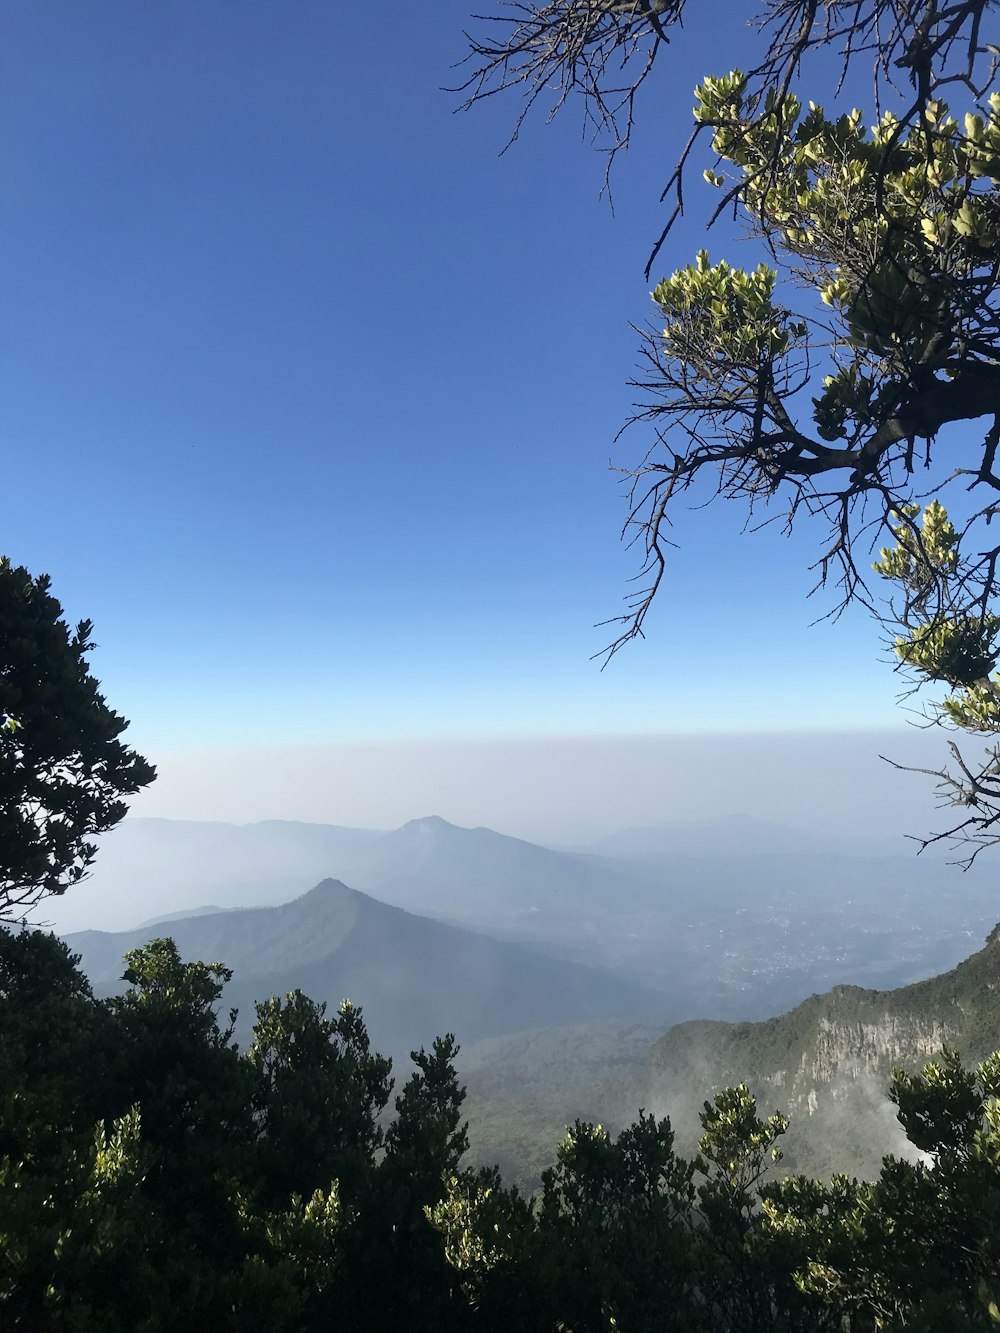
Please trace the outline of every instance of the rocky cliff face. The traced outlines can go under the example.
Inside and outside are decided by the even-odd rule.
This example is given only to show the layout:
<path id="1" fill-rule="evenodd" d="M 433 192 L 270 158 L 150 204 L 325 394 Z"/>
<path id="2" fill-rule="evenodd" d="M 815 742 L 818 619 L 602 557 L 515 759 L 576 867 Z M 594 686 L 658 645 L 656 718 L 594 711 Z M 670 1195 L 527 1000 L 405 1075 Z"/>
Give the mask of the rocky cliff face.
<path id="1" fill-rule="evenodd" d="M 936 1017 L 927 1020 L 910 1015 L 902 1016 L 886 1012 L 879 1018 L 868 1021 L 819 1018 L 813 1050 L 803 1053 L 795 1080 L 796 1090 L 831 1083 L 842 1077 L 882 1076 L 887 1069 L 924 1062 L 957 1041 L 960 1032 L 956 1026 Z"/>
<path id="2" fill-rule="evenodd" d="M 687 1022 L 669 1030 L 654 1046 L 648 1064 L 650 1106 L 671 1115 L 680 1138 L 690 1145 L 697 1133 L 696 1112 L 702 1101 L 720 1088 L 740 1081 L 750 1084 L 763 1107 L 786 1109 L 794 1123 L 788 1137 L 788 1166 L 818 1174 L 841 1170 L 856 1174 L 874 1173 L 884 1153 L 906 1148 L 886 1094 L 893 1067 L 918 1068 L 948 1046 L 959 1051 L 972 1064 L 1000 1046 L 1000 927 L 995 929 L 984 948 L 948 973 L 893 991 L 879 992 L 845 985 L 809 999 L 789 1013 L 762 1023 Z"/>

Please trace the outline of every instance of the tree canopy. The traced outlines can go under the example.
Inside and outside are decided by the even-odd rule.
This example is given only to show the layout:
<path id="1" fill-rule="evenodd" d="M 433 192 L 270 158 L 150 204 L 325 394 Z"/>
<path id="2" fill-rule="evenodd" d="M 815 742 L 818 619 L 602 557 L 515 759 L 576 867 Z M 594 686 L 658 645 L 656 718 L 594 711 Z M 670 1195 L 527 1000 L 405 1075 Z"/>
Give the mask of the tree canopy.
<path id="1" fill-rule="evenodd" d="M 669 1120 L 645 1113 L 619 1132 L 579 1120 L 569 1127 L 533 1200 L 504 1184 L 498 1169 L 462 1167 L 467 1140 L 451 1036 L 412 1054 L 413 1070 L 385 1115 L 392 1089 L 390 1063 L 371 1050 L 361 1011 L 346 1001 L 333 1015 L 298 992 L 260 1002 L 250 1047 L 241 1054 L 218 1013 L 229 970 L 219 963 L 184 962 L 171 939 L 157 939 L 126 955 L 126 992 L 106 1000 L 95 997 L 66 946 L 49 933 L 0 929 L 0 1305 L 4 1328 L 82 1333 L 263 1328 L 299 1333 L 331 1328 L 469 1333 L 603 1333 L 612 1328 L 634 1333 L 809 1333 L 897 1329 L 995 1329 L 1000 1319 L 996 1220 L 1000 1206 L 1000 1056 L 969 1069 L 949 1050 L 918 1072 L 896 1072 L 891 1091 L 901 1123 L 923 1161 L 887 1157 L 874 1180 L 774 1175 L 789 1122 L 782 1113 L 763 1114 L 746 1084 L 719 1090 L 702 1106 L 697 1154 L 679 1156 Z"/>
<path id="2" fill-rule="evenodd" d="M 893 631 L 899 665 L 917 680 L 942 681 L 967 693 L 931 710 L 930 719 L 978 733 L 1000 731 L 1000 682 L 991 676 L 996 657 L 999 546 L 990 522 L 1000 510 L 1000 301 L 1000 81 L 1000 48 L 987 39 L 991 0 L 825 0 L 761 0 L 747 18 L 758 28 L 756 62 L 744 70 L 703 71 L 690 126 L 675 130 L 676 164 L 663 189 L 669 211 L 647 267 L 647 277 L 680 213 L 701 201 L 689 178 L 698 170 L 717 197 L 705 209 L 709 224 L 729 209 L 742 219 L 745 244 L 756 262 L 741 267 L 703 251 L 654 285 L 657 319 L 644 336 L 640 404 L 632 421 L 652 430 L 644 457 L 628 470 L 630 507 L 623 534 L 645 552 L 644 569 L 608 653 L 640 634 L 665 572 L 670 517 L 690 493 L 741 501 L 759 518 L 812 523 L 820 535 L 814 558 L 818 582 L 839 587 L 831 615 L 857 600 Z M 671 67 L 670 41 L 682 41 L 683 0 L 554 0 L 505 7 L 472 34 L 466 92 L 469 104 L 508 89 L 526 98 L 516 126 L 539 101 L 556 111 L 578 93 L 587 119 L 614 155 L 629 143 L 641 89 L 657 66 Z M 948 836 L 982 845 L 1000 822 L 1000 750 L 992 746 L 982 764 L 937 773 L 945 794 L 968 810 Z M 870 113 L 851 106 L 826 111 L 820 98 L 856 84 L 860 71 L 872 71 Z M 950 676 L 940 646 L 971 645 L 977 675 Z M 933 525 L 950 524 L 947 560 L 934 548 Z M 893 563 L 900 549 L 911 568 Z"/>
<path id="3" fill-rule="evenodd" d="M 61 605 L 51 593 L 49 576 L 35 576 L 4 558 L 0 560 L 0 919 L 20 920 L 44 898 L 61 894 L 85 876 L 97 850 L 91 839 L 114 828 L 128 809 L 122 797 L 135 794 L 155 778 L 154 767 L 119 739 L 129 723 L 109 708 L 85 659 L 93 647 L 91 621 L 82 621 L 73 632 L 63 619 Z"/>

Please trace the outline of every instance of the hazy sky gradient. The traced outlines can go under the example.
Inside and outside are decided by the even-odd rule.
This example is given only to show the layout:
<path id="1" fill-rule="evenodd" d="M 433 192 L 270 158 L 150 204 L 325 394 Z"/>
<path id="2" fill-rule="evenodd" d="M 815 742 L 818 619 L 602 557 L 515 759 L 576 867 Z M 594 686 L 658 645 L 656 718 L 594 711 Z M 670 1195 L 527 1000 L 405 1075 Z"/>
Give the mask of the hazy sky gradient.
<path id="1" fill-rule="evenodd" d="M 547 129 L 539 117 L 501 157 L 517 107 L 501 99 L 465 116 L 440 86 L 454 81 L 472 0 L 447 0 L 376 24 L 365 6 L 251 1 L 240 5 L 79 0 L 72 5 L 11 4 L 0 15 L 3 354 L 0 358 L 0 426 L 5 442 L 3 549 L 36 571 L 48 570 L 70 616 L 96 620 L 95 668 L 112 703 L 133 720 L 132 740 L 148 750 L 500 738 L 891 727 L 897 685 L 863 616 L 809 628 L 834 602 L 822 593 L 809 602 L 814 533 L 787 543 L 776 528 L 748 536 L 738 506 L 687 513 L 648 635 L 602 673 L 590 658 L 610 634 L 593 623 L 617 613 L 637 561 L 616 542 L 625 509 L 609 464 L 641 459 L 648 437 L 613 438 L 629 411 L 637 340 L 628 327 L 651 313 L 642 267 L 661 220 L 657 198 L 675 134 L 685 133 L 696 78 L 747 56 L 737 7 L 704 0 L 642 103 L 636 147 L 616 176 L 616 212 L 598 198 L 604 160 L 582 141 L 576 108 Z M 658 267 L 687 263 L 705 237 L 697 171 L 689 215 Z M 709 242 L 717 254 L 727 248 L 725 226 Z"/>
<path id="2" fill-rule="evenodd" d="M 902 837 L 936 828 L 930 780 L 920 775 L 894 772 L 878 755 L 915 765 L 940 758 L 941 736 L 911 730 L 890 732 L 755 733 L 724 736 L 633 736 L 479 739 L 174 751 L 162 754 L 160 780 L 133 805 L 137 815 L 247 822 L 273 817 L 356 827 L 392 828 L 414 818 L 435 814 L 461 826 L 485 826 L 535 842 L 584 845 L 605 834 L 630 826 L 680 823 L 741 814 L 805 829 L 833 842 L 883 834 L 899 838 L 898 853 L 916 852 Z"/>

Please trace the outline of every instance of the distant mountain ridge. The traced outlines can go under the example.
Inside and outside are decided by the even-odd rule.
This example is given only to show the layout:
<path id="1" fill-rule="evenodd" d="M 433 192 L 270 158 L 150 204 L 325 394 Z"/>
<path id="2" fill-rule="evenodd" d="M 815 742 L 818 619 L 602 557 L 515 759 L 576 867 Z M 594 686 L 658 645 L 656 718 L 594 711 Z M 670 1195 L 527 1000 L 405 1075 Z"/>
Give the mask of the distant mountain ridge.
<path id="1" fill-rule="evenodd" d="M 632 873 L 607 859 L 583 853 L 559 852 L 482 827 L 467 829 L 432 816 L 412 820 L 395 830 L 359 830 L 286 821 L 264 821 L 249 825 L 129 818 L 103 841 L 97 866 L 85 890 L 64 905 L 82 915 L 90 903 L 106 928 L 125 929 L 136 897 L 163 905 L 163 914 L 212 903 L 222 907 L 269 906 L 295 897 L 323 878 L 334 877 L 404 909 L 456 919 L 500 916 L 511 919 L 535 910 L 563 910 L 569 892 L 605 897 Z"/>
<path id="2" fill-rule="evenodd" d="M 47 907 L 61 934 L 93 926 L 122 931 L 140 919 L 187 916 L 209 903 L 221 909 L 272 906 L 296 898 L 322 879 L 335 878 L 389 905 L 548 953 L 566 961 L 629 972 L 643 984 L 669 993 L 671 1013 L 754 1019 L 787 1008 L 809 993 L 844 979 L 887 988 L 953 965 L 996 919 L 992 882 L 975 871 L 960 879 L 946 865 L 916 856 L 864 857 L 845 851 L 806 851 L 785 845 L 794 833 L 750 819 L 685 827 L 699 854 L 650 850 L 650 830 L 620 835 L 639 855 L 560 852 L 483 828 L 462 828 L 430 815 L 389 831 L 271 821 L 246 826 L 127 818 L 103 843 L 93 879 Z M 733 847 L 742 842 L 756 850 L 738 856 Z M 762 851 L 777 838 L 784 851 Z"/>
<path id="3" fill-rule="evenodd" d="M 374 1043 L 395 1056 L 452 1030 L 463 1044 L 506 1033 L 635 1013 L 667 1015 L 665 999 L 617 973 L 549 958 L 535 951 L 412 914 L 378 901 L 335 880 L 326 880 L 303 896 L 280 906 L 206 914 L 121 933 L 87 931 L 65 936 L 97 991 L 106 994 L 122 988 L 122 954 L 158 935 L 170 934 L 186 960 L 221 962 L 235 972 L 223 1002 L 240 1007 L 243 1034 L 252 1022 L 254 1001 L 297 988 L 334 1007 L 347 997 L 363 1008 Z"/>
<path id="4" fill-rule="evenodd" d="M 155 916 L 138 924 L 136 930 L 144 930 L 162 925 L 178 920 L 196 916 L 211 915 L 239 909 L 220 907 L 216 905 L 207 904 L 196 908 L 186 909 Z"/>
<path id="5" fill-rule="evenodd" d="M 292 898 L 324 877 L 335 877 L 389 901 L 391 887 L 402 905 L 417 911 L 464 912 L 469 904 L 468 880 L 471 872 L 493 900 L 501 890 L 505 906 L 520 913 L 560 903 L 569 884 L 603 893 L 624 879 L 635 891 L 636 871 L 629 861 L 680 857 L 709 858 L 826 852 L 832 844 L 802 830 L 746 817 L 621 830 L 586 848 L 557 850 L 484 827 L 464 828 L 432 815 L 411 820 L 394 830 L 354 829 L 336 825 L 272 819 L 243 824 L 130 816 L 102 842 L 97 866 L 84 889 L 60 907 L 103 914 L 100 928 L 127 929 L 136 893 L 163 904 L 163 915 L 210 903 L 225 907 L 274 904 Z M 425 872 L 432 870 L 436 887 L 428 886 Z"/>

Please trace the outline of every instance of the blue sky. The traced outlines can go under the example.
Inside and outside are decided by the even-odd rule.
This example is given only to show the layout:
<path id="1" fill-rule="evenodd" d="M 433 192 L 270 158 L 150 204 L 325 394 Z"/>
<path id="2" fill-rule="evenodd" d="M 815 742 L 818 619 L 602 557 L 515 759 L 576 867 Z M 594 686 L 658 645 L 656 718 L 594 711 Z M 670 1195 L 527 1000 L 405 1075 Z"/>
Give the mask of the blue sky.
<path id="1" fill-rule="evenodd" d="M 96 621 L 95 672 L 145 748 L 474 737 L 896 726 L 896 679 L 880 658 L 876 630 L 861 616 L 810 628 L 832 599 L 807 598 L 812 543 L 771 532 L 745 536 L 742 512 L 724 505 L 686 515 L 646 642 L 631 646 L 602 673 L 594 661 L 637 563 L 616 541 L 625 506 L 608 463 L 638 460 L 643 436 L 613 440 L 628 411 L 637 340 L 627 327 L 650 316 L 644 261 L 661 219 L 656 200 L 700 76 L 738 60 L 744 36 L 729 4 L 706 2 L 642 104 L 637 145 L 615 174 L 615 213 L 598 196 L 604 160 L 582 141 L 574 107 L 548 128 L 539 116 L 501 156 L 517 107 L 503 98 L 466 115 L 447 92 L 473 0 L 395 7 L 391 22 L 374 22 L 372 7 L 300 0 L 296 4 L 18 0 L 0 13 L 2 328 L 0 423 L 5 445 L 3 550 L 36 571 L 47 570 L 70 615 Z M 685 264 L 703 242 L 704 187 L 660 267 Z M 721 231 L 711 249 L 736 254 Z"/>

